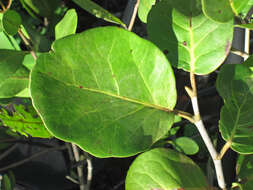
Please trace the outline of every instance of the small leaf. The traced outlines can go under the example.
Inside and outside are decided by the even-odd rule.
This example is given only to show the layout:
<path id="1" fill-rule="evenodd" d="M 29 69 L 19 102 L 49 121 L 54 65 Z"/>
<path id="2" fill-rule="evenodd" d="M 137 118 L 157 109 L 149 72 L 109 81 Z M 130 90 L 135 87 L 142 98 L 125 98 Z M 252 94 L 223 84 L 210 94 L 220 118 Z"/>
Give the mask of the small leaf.
<path id="1" fill-rule="evenodd" d="M 77 14 L 75 10 L 76 9 L 71 9 L 67 11 L 67 12 L 61 21 L 56 25 L 55 30 L 55 38 L 56 40 L 72 34 L 75 34 L 77 26 Z"/>
<path id="2" fill-rule="evenodd" d="M 176 139 L 173 142 L 173 146 L 179 151 L 184 153 L 188 155 L 192 155 L 196 154 L 199 150 L 199 146 L 198 145 L 195 141 L 190 138 L 186 137 L 180 137 Z"/>
<path id="3" fill-rule="evenodd" d="M 163 0 L 153 6 L 148 16 L 147 29 L 150 40 L 156 44 L 166 55 L 173 66 L 188 71 L 192 70 L 195 74 L 199 74 L 201 75 L 210 73 L 217 69 L 223 62 L 229 53 L 232 42 L 233 34 L 233 20 L 223 24 L 215 22 L 205 17 L 202 12 L 200 5 L 200 2 L 193 0 Z"/>
<path id="4" fill-rule="evenodd" d="M 2 24 L 5 31 L 6 32 L 10 35 L 15 35 L 18 31 L 19 28 L 22 23 L 22 20 L 18 12 L 17 12 L 13 10 L 9 10 L 5 12 L 2 19 Z"/>
<path id="5" fill-rule="evenodd" d="M 20 50 L 20 48 L 18 44 L 15 39 L 11 36 L 3 32 L 0 32 L 0 49 L 7 49 L 16 50 Z"/>
<path id="6" fill-rule="evenodd" d="M 173 122 L 174 114 L 169 111 L 173 109 L 176 103 L 176 92 L 174 75 L 171 67 L 163 53 L 154 45 L 150 42 L 139 37 L 133 33 L 117 27 L 101 27 L 85 31 L 85 32 L 73 35 L 57 40 L 53 45 L 53 51 L 49 53 L 40 55 L 31 73 L 31 83 L 30 87 L 33 104 L 45 123 L 50 132 L 58 138 L 78 144 L 84 150 L 98 157 L 108 157 L 112 156 L 116 157 L 130 156 L 146 150 L 167 133 Z"/>
<path id="7" fill-rule="evenodd" d="M 52 137 L 52 135 L 48 132 L 44 126 L 42 121 L 41 121 L 40 117 L 38 117 L 32 107 L 31 107 L 27 110 L 21 105 L 17 105 L 19 106 L 15 106 L 16 111 L 11 114 L 13 115 L 9 115 L 5 109 L 0 109 L 1 110 L 0 114 L 0 118 L 2 121 L 4 126 L 9 127 L 13 132 L 17 132 L 27 137 L 29 135 L 33 137 L 48 138 Z"/>
<path id="8" fill-rule="evenodd" d="M 0 98 L 10 98 L 16 96 L 25 97 L 29 97 L 29 93 L 23 94 L 24 90 L 28 89 L 29 77 L 29 72 L 22 64 L 24 57 L 27 53 L 25 52 L 20 51 L 8 50 L 0 49 L 0 58 L 1 56 L 0 63 Z"/>
<path id="9" fill-rule="evenodd" d="M 242 12 L 249 2 L 249 0 L 232 0 L 231 3 L 232 8 L 234 12 L 236 15 L 240 15 L 241 11 Z"/>
<path id="10" fill-rule="evenodd" d="M 115 23 L 124 26 L 122 27 L 126 27 L 124 23 L 118 18 L 113 15 L 103 8 L 97 4 L 90 0 L 73 0 L 73 2 L 74 2 L 82 8 L 91 14 L 97 17 L 97 18 L 101 18 L 109 22 Z"/>
<path id="11" fill-rule="evenodd" d="M 237 163 L 237 178 L 240 179 L 240 184 L 243 190 L 252 190 L 253 186 L 253 155 L 239 155 L 239 157 Z"/>
<path id="12" fill-rule="evenodd" d="M 125 186 L 126 190 L 151 190 L 160 189 L 164 190 L 181 189 L 190 189 L 207 190 L 208 188 L 205 177 L 200 168 L 189 158 L 173 150 L 161 148 L 156 148 L 142 154 L 138 156 L 132 164 L 127 174 Z"/>
<path id="13" fill-rule="evenodd" d="M 4 30 L 3 27 L 2 23 L 3 13 L 0 13 L 0 32 L 2 32 Z"/>
<path id="14" fill-rule="evenodd" d="M 138 10 L 138 15 L 141 21 L 145 23 L 147 22 L 147 18 L 148 14 L 152 7 L 156 2 L 156 0 L 140 0 L 140 2 Z"/>
<path id="15" fill-rule="evenodd" d="M 222 135 L 225 140 L 232 142 L 232 149 L 240 153 L 245 154 L 253 153 L 253 120 L 252 116 L 253 108 L 252 104 L 253 100 L 253 73 L 247 65 L 241 65 L 238 64 L 234 65 L 224 65 L 220 71 L 217 80 L 217 90 L 224 100 L 224 105 L 221 110 L 221 114 L 219 123 L 219 127 Z"/>
<path id="16" fill-rule="evenodd" d="M 12 186 L 11 181 L 7 174 L 5 174 L 3 176 L 2 185 L 2 187 L 3 185 L 2 190 L 13 190 Z"/>
<path id="17" fill-rule="evenodd" d="M 203 13 L 209 18 L 217 22 L 222 22 L 222 23 L 231 21 L 232 19 L 233 21 L 234 14 L 232 8 L 230 4 L 230 0 L 202 0 L 202 5 Z"/>

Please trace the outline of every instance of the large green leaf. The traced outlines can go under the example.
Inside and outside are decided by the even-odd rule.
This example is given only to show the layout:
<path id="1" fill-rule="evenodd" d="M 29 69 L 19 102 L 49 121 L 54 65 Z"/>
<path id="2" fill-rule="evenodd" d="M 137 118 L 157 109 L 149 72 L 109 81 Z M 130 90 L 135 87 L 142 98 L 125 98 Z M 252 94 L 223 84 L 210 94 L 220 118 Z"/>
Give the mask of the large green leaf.
<path id="1" fill-rule="evenodd" d="M 130 167 L 126 179 L 126 190 L 173 190 L 177 189 L 192 190 L 207 190 L 208 188 L 205 177 L 202 172 L 200 168 L 189 158 L 173 150 L 160 148 L 157 148 L 144 153 L 137 157 Z"/>
<path id="2" fill-rule="evenodd" d="M 174 74 L 166 58 L 160 50 L 150 42 L 143 39 L 132 33 L 117 27 L 101 27 L 84 32 L 80 34 L 72 35 L 57 41 L 53 44 L 53 51 L 47 54 L 42 54 L 38 59 L 37 63 L 32 71 L 30 88 L 34 106 L 42 117 L 47 128 L 57 137 L 66 141 L 70 141 L 77 144 L 86 151 L 96 156 L 100 157 L 119 156 L 117 157 L 129 156 L 148 149 L 151 145 L 165 134 L 169 129 L 173 122 L 174 115 L 168 111 L 175 107 L 176 99 L 176 94 Z"/>
<path id="3" fill-rule="evenodd" d="M 21 97 L 29 97 L 28 89 L 29 75 L 29 71 L 22 64 L 24 57 L 27 53 L 25 52 L 18 51 L 12 50 L 8 50 L 0 49 L 0 98 L 8 98 L 16 96 Z"/>
<path id="4" fill-rule="evenodd" d="M 149 38 L 164 51 L 172 65 L 187 71 L 193 70 L 195 74 L 207 74 L 213 71 L 220 66 L 228 54 L 231 46 L 233 35 L 233 22 L 232 20 L 227 23 L 222 24 L 212 21 L 204 16 L 201 10 L 200 1 L 199 3 L 192 0 L 185 1 L 181 0 L 176 1 L 172 0 L 164 0 L 154 5 L 149 14 L 147 26 Z"/>
<path id="5" fill-rule="evenodd" d="M 140 2 L 138 10 L 138 15 L 141 21 L 145 23 L 147 22 L 147 18 L 148 14 L 152 7 L 156 2 L 156 0 L 140 0 Z"/>
<path id="6" fill-rule="evenodd" d="M 233 20 L 234 15 L 230 2 L 232 0 L 201 0 L 202 2 L 202 8 L 205 15 L 209 18 L 215 21 L 220 22 L 226 22 L 231 21 L 232 18 Z M 241 1 L 245 1 L 243 0 L 238 0 Z M 236 5 L 238 5 L 237 2 Z"/>
<path id="7" fill-rule="evenodd" d="M 75 10 L 76 9 L 71 9 L 67 11 L 67 12 L 63 18 L 55 27 L 55 39 L 59 39 L 68 35 L 75 34 L 77 26 L 77 14 Z"/>
<path id="8" fill-rule="evenodd" d="M 18 133 L 27 137 L 29 135 L 33 137 L 48 138 L 52 137 L 52 136 L 46 129 L 43 124 L 43 123 L 36 113 L 34 109 L 30 107 L 26 109 L 21 105 L 16 105 L 15 108 L 15 112 L 12 113 L 12 115 L 9 115 L 5 109 L 0 109 L 0 119 L 2 122 L 4 126 L 8 127 L 14 132 Z"/>
<path id="9" fill-rule="evenodd" d="M 74 2 L 82 8 L 91 14 L 97 17 L 105 20 L 109 22 L 115 23 L 123 26 L 124 28 L 125 26 L 125 24 L 118 18 L 113 15 L 105 9 L 92 1 L 93 0 L 73 0 L 73 2 Z"/>
<path id="10" fill-rule="evenodd" d="M 253 118 L 252 116 L 253 108 L 252 104 L 253 100 L 253 73 L 248 66 L 244 65 L 240 65 L 224 65 L 221 70 L 218 76 L 217 83 L 217 88 L 219 93 L 224 100 L 224 106 L 222 107 L 220 119 L 219 124 L 220 130 L 223 137 L 226 141 L 232 141 L 232 149 L 240 153 L 248 154 L 249 153 L 253 153 Z"/>

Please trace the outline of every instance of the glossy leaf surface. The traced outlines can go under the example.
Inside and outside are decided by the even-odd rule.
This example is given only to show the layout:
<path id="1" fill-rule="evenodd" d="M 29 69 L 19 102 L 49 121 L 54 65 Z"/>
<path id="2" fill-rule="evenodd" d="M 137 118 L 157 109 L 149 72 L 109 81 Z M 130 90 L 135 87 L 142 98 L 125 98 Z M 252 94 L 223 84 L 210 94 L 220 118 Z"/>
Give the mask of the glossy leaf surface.
<path id="1" fill-rule="evenodd" d="M 183 189 L 188 190 L 193 189 L 204 190 L 208 190 L 206 180 L 201 170 L 191 159 L 187 157 L 182 154 L 170 149 L 158 148 L 144 153 L 137 157 L 130 167 L 126 179 L 126 190 L 155 190 L 157 189 L 166 190 Z"/>
<path id="2" fill-rule="evenodd" d="M 43 138 L 49 138 L 53 136 L 47 131 L 48 130 L 44 127 L 43 123 L 31 106 L 27 111 L 22 105 L 16 105 L 15 108 L 15 112 L 12 113 L 12 115 L 9 115 L 5 109 L 0 109 L 0 120 L 2 121 L 3 125 L 9 128 L 14 132 L 18 133 L 27 137 L 29 136 Z"/>
<path id="3" fill-rule="evenodd" d="M 248 66 L 244 65 L 240 65 L 224 65 L 221 70 L 218 76 L 217 83 L 217 88 L 219 93 L 224 100 L 224 105 L 222 108 L 220 117 L 219 126 L 221 133 L 224 139 L 232 142 L 232 149 L 240 153 L 248 154 L 253 152 L 253 132 L 252 128 L 253 124 L 253 118 L 252 116 L 253 108 L 252 104 L 253 100 L 253 73 Z"/>
<path id="4" fill-rule="evenodd" d="M 82 8 L 91 14 L 97 17 L 105 20 L 109 22 L 115 23 L 123 26 L 124 28 L 125 26 L 125 25 L 120 19 L 113 15 L 105 9 L 100 6 L 92 1 L 90 0 L 73 0 L 73 2 L 74 2 Z"/>
<path id="5" fill-rule="evenodd" d="M 177 150 L 184 153 L 188 155 L 192 155 L 196 154 L 199 150 L 199 146 L 198 145 L 195 141 L 190 138 L 186 137 L 180 137 L 178 138 L 173 141 L 173 145 L 176 149 Z"/>
<path id="6" fill-rule="evenodd" d="M 173 66 L 188 71 L 192 70 L 196 74 L 207 74 L 217 69 L 222 63 L 228 54 L 231 46 L 233 34 L 233 22 L 232 20 L 224 24 L 217 23 L 205 17 L 202 12 L 200 4 L 192 0 L 187 1 L 181 0 L 176 1 L 172 0 L 164 0 L 154 5 L 149 14 L 147 26 L 149 37 L 152 41 L 162 49 Z"/>
<path id="7" fill-rule="evenodd" d="M 55 38 L 56 40 L 66 36 L 68 35 L 75 34 L 77 26 L 77 14 L 75 10 L 76 9 L 71 9 L 67 11 L 67 12 L 61 21 L 56 25 L 55 30 Z"/>
<path id="8" fill-rule="evenodd" d="M 153 6 L 156 2 L 156 0 L 140 0 L 140 2 L 138 10 L 138 15 L 141 21 L 145 23 L 147 22 L 147 18 L 148 14 L 152 7 L 152 4 Z"/>
<path id="9" fill-rule="evenodd" d="M 5 50 L 1 49 L 0 52 L 0 98 L 8 98 L 16 96 L 21 97 L 29 97 L 28 91 L 29 73 L 28 69 L 25 68 L 22 64 L 24 57 L 27 53 L 19 51 L 9 50 Z"/>
<path id="10" fill-rule="evenodd" d="M 202 8 L 205 15 L 209 18 L 215 21 L 220 22 L 227 22 L 232 20 L 234 16 L 234 15 L 230 2 L 230 0 L 202 0 Z"/>
<path id="11" fill-rule="evenodd" d="M 77 144 L 86 151 L 98 157 L 123 156 L 129 156 L 148 149 L 153 143 L 166 134 L 173 122 L 174 115 L 167 111 L 174 108 L 176 101 L 176 92 L 174 75 L 171 67 L 166 58 L 160 50 L 150 42 L 143 39 L 132 33 L 117 27 L 104 27 L 86 31 L 80 34 L 72 35 L 57 41 L 53 44 L 53 51 L 47 54 L 42 54 L 38 59 L 37 63 L 32 71 L 31 78 L 31 94 L 33 101 L 35 107 L 40 114 L 47 128 L 57 137 L 66 141 L 70 141 Z"/>
<path id="12" fill-rule="evenodd" d="M 9 10 L 5 12 L 2 19 L 2 25 L 4 30 L 10 35 L 15 35 L 17 33 L 20 26 L 22 22 L 21 17 L 16 11 L 12 10 Z"/>

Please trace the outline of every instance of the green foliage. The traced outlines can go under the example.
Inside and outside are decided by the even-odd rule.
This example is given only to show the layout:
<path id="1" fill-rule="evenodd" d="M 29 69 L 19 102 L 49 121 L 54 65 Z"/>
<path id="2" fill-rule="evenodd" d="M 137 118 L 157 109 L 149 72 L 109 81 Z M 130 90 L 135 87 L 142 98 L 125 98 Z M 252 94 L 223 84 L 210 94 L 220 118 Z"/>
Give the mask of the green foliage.
<path id="1" fill-rule="evenodd" d="M 5 12 L 2 18 L 2 24 L 4 31 L 10 35 L 15 35 L 18 31 L 19 28 L 22 23 L 22 20 L 20 16 L 16 11 L 12 10 L 9 10 Z"/>
<path id="2" fill-rule="evenodd" d="M 253 122 L 252 114 L 253 108 L 251 104 L 253 101 L 253 73 L 250 68 L 250 67 L 242 65 L 224 65 L 221 70 L 218 76 L 217 83 L 217 90 L 224 100 L 224 105 L 221 110 L 221 117 L 219 123 L 220 130 L 223 137 L 226 141 L 231 141 L 233 150 L 237 151 L 237 152 L 246 154 L 253 153 L 253 132 L 252 128 Z"/>
<path id="3" fill-rule="evenodd" d="M 77 14 L 75 10 L 73 9 L 69 9 L 71 10 L 68 10 L 63 19 L 56 25 L 55 30 L 55 38 L 56 40 L 69 35 L 74 34 L 75 34 L 77 26 Z"/>
<path id="4" fill-rule="evenodd" d="M 129 32 L 117 27 L 105 27 L 89 30 L 80 34 L 64 38 L 57 41 L 53 44 L 53 52 L 48 54 L 44 54 L 40 56 L 31 74 L 31 94 L 33 101 L 35 107 L 42 117 L 48 129 L 57 137 L 66 141 L 74 142 L 87 151 L 99 157 L 120 156 L 129 156 L 148 149 L 151 145 L 165 134 L 169 129 L 173 122 L 173 114 L 169 111 L 175 106 L 176 100 L 175 80 L 173 72 L 166 58 L 160 50 L 151 43 Z M 155 75 L 159 71 L 159 76 Z"/>
<path id="5" fill-rule="evenodd" d="M 2 108 L 0 114 L 0 119 L 2 122 L 4 126 L 8 127 L 13 131 L 25 136 L 28 137 L 29 135 L 33 137 L 48 138 L 52 137 L 52 136 L 47 130 L 44 126 L 42 121 L 41 120 L 33 109 L 34 108 L 30 107 L 26 110 L 23 105 L 17 105 L 13 108 L 15 108 L 15 112 L 11 113 L 11 115 L 10 116 L 6 110 Z"/>
<path id="6" fill-rule="evenodd" d="M 10 50 L 0 49 L 0 57 L 1 55 L 0 64 L 0 69 L 1 73 L 0 78 L 0 98 L 8 98 L 16 96 L 21 97 L 29 97 L 28 88 L 29 76 L 29 72 L 22 64 L 24 57 L 27 53 L 26 52 Z"/>
<path id="7" fill-rule="evenodd" d="M 233 19 L 234 15 L 231 5 L 229 0 L 202 0 L 203 13 L 209 18 L 215 21 L 220 22 L 227 22 Z M 236 7 L 238 5 L 237 1 L 236 3 Z"/>
<path id="8" fill-rule="evenodd" d="M 140 0 L 140 2 L 138 10 L 138 15 L 141 21 L 145 23 L 147 23 L 147 20 L 148 14 L 152 7 L 156 2 L 156 0 Z"/>
<path id="9" fill-rule="evenodd" d="M 199 146 L 198 145 L 193 139 L 186 137 L 178 137 L 180 138 L 176 138 L 172 143 L 175 148 L 175 149 L 188 155 L 192 155 L 196 154 L 199 150 Z"/>
<path id="10" fill-rule="evenodd" d="M 205 17 L 201 10 L 201 7 L 197 4 L 193 4 L 193 0 L 185 1 L 163 0 L 155 5 L 149 14 L 147 28 L 150 40 L 152 41 L 166 53 L 169 60 L 173 66 L 188 71 L 192 70 L 196 74 L 207 74 L 217 69 L 222 63 L 228 54 L 232 43 L 233 33 L 233 20 L 223 24 L 212 21 Z"/>
<path id="11" fill-rule="evenodd" d="M 137 157 L 131 166 L 127 174 L 126 181 L 126 190 L 149 190 L 162 189 L 166 190 L 179 189 L 181 188 L 186 189 L 190 189 L 207 190 L 208 186 L 205 178 L 200 168 L 189 158 L 173 150 L 169 149 L 158 148 L 146 152 Z"/>
<path id="12" fill-rule="evenodd" d="M 106 20 L 106 21 L 118 24 L 124 27 L 125 27 L 125 24 L 119 19 L 97 4 L 90 0 L 73 0 L 73 2 L 74 2 L 82 8 L 91 14 L 99 18 Z"/>
<path id="13" fill-rule="evenodd" d="M 253 155 L 249 155 L 245 156 L 244 155 L 240 155 L 240 156 L 237 163 L 237 178 L 240 179 L 240 184 L 243 190 L 251 190 L 253 187 Z"/>

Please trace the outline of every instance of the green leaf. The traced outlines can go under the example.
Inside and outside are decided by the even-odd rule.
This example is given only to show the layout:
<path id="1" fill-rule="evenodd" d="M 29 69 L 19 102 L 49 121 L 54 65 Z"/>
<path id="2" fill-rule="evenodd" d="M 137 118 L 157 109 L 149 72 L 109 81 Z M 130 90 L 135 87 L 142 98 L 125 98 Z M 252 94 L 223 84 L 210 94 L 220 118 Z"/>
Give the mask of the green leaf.
<path id="1" fill-rule="evenodd" d="M 232 2 L 231 6 L 235 14 L 238 15 L 243 11 L 248 4 L 249 2 L 249 0 L 233 0 L 230 2 Z"/>
<path id="2" fill-rule="evenodd" d="M 4 126 L 8 127 L 14 132 L 18 132 L 18 133 L 27 137 L 29 135 L 33 137 L 48 138 L 52 137 L 52 136 L 46 129 L 43 124 L 43 123 L 36 113 L 35 110 L 34 111 L 32 107 L 29 107 L 26 111 L 25 108 L 21 105 L 16 105 L 15 108 L 16 111 L 11 114 L 13 115 L 9 115 L 5 109 L 0 109 L 1 110 L 0 114 L 0 118 L 2 121 Z"/>
<path id="3" fill-rule="evenodd" d="M 252 116 L 253 108 L 252 104 L 253 100 L 253 73 L 248 66 L 244 65 L 237 65 L 224 65 L 220 71 L 217 80 L 217 90 L 224 100 L 224 105 L 221 110 L 221 114 L 219 123 L 219 127 L 222 135 L 225 140 L 232 142 L 232 149 L 240 153 L 245 154 L 253 153 L 253 120 Z"/>
<path id="4" fill-rule="evenodd" d="M 22 23 L 22 20 L 18 12 L 17 12 L 13 10 L 9 10 L 5 12 L 2 19 L 2 24 L 3 28 L 5 31 L 6 32 L 10 35 L 15 35 L 18 31 L 19 28 Z"/>
<path id="5" fill-rule="evenodd" d="M 193 139 L 186 137 L 180 137 L 176 139 L 173 142 L 173 146 L 179 151 L 184 153 L 188 155 L 192 155 L 196 154 L 199 150 L 199 146 L 198 145 Z"/>
<path id="6" fill-rule="evenodd" d="M 150 42 L 139 37 L 133 33 L 117 27 L 100 27 L 78 34 L 69 36 L 56 41 L 53 45 L 53 51 L 47 54 L 42 54 L 38 59 L 36 64 L 31 73 L 31 94 L 35 108 L 42 117 L 45 124 L 52 134 L 65 141 L 73 142 L 77 144 L 86 151 L 98 157 L 108 157 L 112 156 L 117 157 L 130 156 L 146 150 L 154 143 L 166 134 L 172 125 L 174 116 L 169 110 L 173 109 L 176 103 L 176 92 L 174 75 L 171 67 L 166 58 L 160 50 Z"/>
<path id="7" fill-rule="evenodd" d="M 0 32 L 0 49 L 9 49 L 16 50 L 20 50 L 20 48 L 15 39 L 11 36 L 3 32 Z"/>
<path id="8" fill-rule="evenodd" d="M 248 23 L 250 24 L 239 24 L 235 25 L 235 27 L 246 28 L 252 30 L 253 30 L 253 23 Z"/>
<path id="9" fill-rule="evenodd" d="M 217 22 L 222 22 L 222 23 L 231 21 L 232 19 L 233 21 L 234 14 L 232 8 L 230 4 L 230 0 L 201 0 L 202 2 L 202 9 L 206 17 Z"/>
<path id="10" fill-rule="evenodd" d="M 3 13 L 0 13 L 0 32 L 2 32 L 4 30 L 3 27 L 2 23 Z"/>
<path id="11" fill-rule="evenodd" d="M 147 26 L 148 34 L 150 39 L 162 49 L 173 66 L 188 71 L 192 70 L 195 74 L 199 74 L 201 75 L 211 73 L 219 67 L 225 59 L 229 52 L 231 46 L 233 35 L 233 22 L 232 20 L 227 23 L 222 24 L 212 21 L 204 16 L 198 3 L 193 0 L 184 1 L 184 0 L 164 0 L 154 5 L 149 14 Z"/>
<path id="12" fill-rule="evenodd" d="M 2 190 L 13 190 L 12 186 L 11 181 L 7 174 L 5 174 L 3 176 L 2 185 L 2 187 L 3 185 Z"/>
<path id="13" fill-rule="evenodd" d="M 29 76 L 29 72 L 22 64 L 24 57 L 27 53 L 25 52 L 12 50 L 8 50 L 0 49 L 0 58 L 1 56 L 0 63 L 0 98 L 8 98 L 16 96 L 21 97 L 29 97 L 28 88 Z"/>
<path id="14" fill-rule="evenodd" d="M 77 14 L 75 10 L 76 9 L 72 9 L 68 10 L 63 19 L 56 25 L 55 30 L 55 39 L 63 38 L 64 37 L 73 34 L 75 34 L 77 26 Z"/>
<path id="15" fill-rule="evenodd" d="M 240 179 L 240 183 L 243 190 L 252 190 L 253 186 L 253 155 L 246 155 L 248 156 L 243 155 L 239 155 L 239 158 L 237 162 L 237 178 Z"/>
<path id="16" fill-rule="evenodd" d="M 35 64 L 36 64 L 36 60 L 35 62 L 33 55 L 32 57 L 32 54 L 28 54 L 26 55 L 25 56 L 23 62 L 23 64 L 27 69 L 31 71 Z M 38 56 L 39 56 L 39 53 L 35 54 Z"/>
<path id="17" fill-rule="evenodd" d="M 97 18 L 101 18 L 109 22 L 115 23 L 124 26 L 122 27 L 126 27 L 124 23 L 118 18 L 113 15 L 103 8 L 97 4 L 90 0 L 73 0 L 73 2 L 74 2 L 82 8 L 91 14 L 97 17 Z"/>
<path id="18" fill-rule="evenodd" d="M 61 2 L 61 0 L 26 0 L 22 0 L 21 2 L 25 9 L 33 16 L 36 16 L 32 13 L 35 13 L 43 17 L 51 18 L 54 14 L 54 13 L 58 6 L 60 6 Z"/>
<path id="19" fill-rule="evenodd" d="M 147 18 L 148 14 L 152 7 L 156 2 L 156 0 L 140 0 L 140 2 L 138 10 L 138 15 L 141 21 L 145 23 L 147 22 Z"/>
<path id="20" fill-rule="evenodd" d="M 137 157 L 130 167 L 126 179 L 126 184 L 125 186 L 126 190 L 162 190 L 186 189 L 186 190 L 190 189 L 207 190 L 208 188 L 205 177 L 202 172 L 200 168 L 189 158 L 173 150 L 161 148 L 157 148 L 144 153 Z"/>

